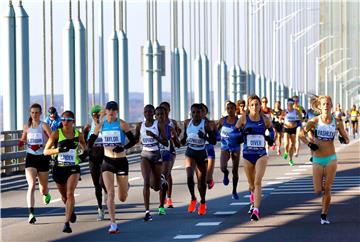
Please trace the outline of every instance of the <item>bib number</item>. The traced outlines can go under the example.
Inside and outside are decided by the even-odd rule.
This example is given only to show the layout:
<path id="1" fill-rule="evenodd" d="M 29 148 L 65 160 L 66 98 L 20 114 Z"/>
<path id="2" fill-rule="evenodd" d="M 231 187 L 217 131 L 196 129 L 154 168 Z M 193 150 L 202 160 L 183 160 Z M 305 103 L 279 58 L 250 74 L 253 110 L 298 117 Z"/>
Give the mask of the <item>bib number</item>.
<path id="1" fill-rule="evenodd" d="M 103 131 L 102 134 L 102 139 L 104 146 L 116 146 L 117 144 L 121 144 L 120 136 L 120 132 L 118 131 Z"/>
<path id="2" fill-rule="evenodd" d="M 253 148 L 261 148 L 265 147 L 265 143 L 264 136 L 262 135 L 248 135 L 247 138 L 247 146 Z"/>
<path id="3" fill-rule="evenodd" d="M 43 143 L 43 137 L 41 133 L 28 133 L 27 136 L 27 143 L 30 145 L 42 145 Z"/>
<path id="4" fill-rule="evenodd" d="M 62 165 L 69 165 L 67 166 L 75 165 L 75 160 L 76 154 L 75 149 L 71 149 L 67 152 L 63 153 L 59 153 L 58 158 L 58 163 Z"/>

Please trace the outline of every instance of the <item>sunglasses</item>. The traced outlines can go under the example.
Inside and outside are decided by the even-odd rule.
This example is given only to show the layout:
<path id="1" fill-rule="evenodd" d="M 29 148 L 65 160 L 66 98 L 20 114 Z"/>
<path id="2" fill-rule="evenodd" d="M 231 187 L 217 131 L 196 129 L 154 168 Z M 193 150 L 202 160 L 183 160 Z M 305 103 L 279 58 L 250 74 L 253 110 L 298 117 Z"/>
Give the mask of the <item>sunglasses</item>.
<path id="1" fill-rule="evenodd" d="M 66 122 L 66 121 L 71 122 L 75 120 L 74 118 L 68 117 L 63 117 L 62 116 L 61 121 Z"/>

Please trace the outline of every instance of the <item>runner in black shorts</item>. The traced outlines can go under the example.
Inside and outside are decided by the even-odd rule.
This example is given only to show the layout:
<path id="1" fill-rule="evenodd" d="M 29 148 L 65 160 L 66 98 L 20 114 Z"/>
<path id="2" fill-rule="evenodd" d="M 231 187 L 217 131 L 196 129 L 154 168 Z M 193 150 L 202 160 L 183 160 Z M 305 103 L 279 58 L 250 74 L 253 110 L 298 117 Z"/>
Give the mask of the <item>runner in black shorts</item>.
<path id="1" fill-rule="evenodd" d="M 106 189 L 108 194 L 107 205 L 111 223 L 107 233 L 113 234 L 120 233 L 116 223 L 115 214 L 115 198 L 114 175 L 117 181 L 118 187 L 118 197 L 121 202 L 125 202 L 128 195 L 128 169 L 129 171 L 128 162 L 126 156 L 126 149 L 128 149 L 135 145 L 135 140 L 132 132 L 131 132 L 129 124 L 122 120 L 117 118 L 118 110 L 118 105 L 115 101 L 111 101 L 106 104 L 106 110 L 100 112 L 100 122 L 96 126 L 94 132 L 89 138 L 88 147 L 92 148 L 100 132 L 101 132 L 102 141 L 104 149 L 104 161 L 101 168 L 102 170 L 102 175 Z M 126 144 L 125 135 L 128 139 L 128 143 Z M 104 117 L 106 113 L 106 119 Z"/>
<path id="2" fill-rule="evenodd" d="M 26 150 L 25 171 L 26 179 L 28 184 L 27 199 L 27 204 L 29 212 L 29 217 L 28 222 L 32 224 L 35 223 L 36 219 L 34 213 L 36 176 L 38 177 L 39 183 L 39 188 L 40 192 L 43 196 L 43 202 L 48 205 L 51 199 L 48 187 L 49 165 L 50 157 L 44 155 L 43 153 L 46 142 L 51 133 L 50 127 L 44 122 L 40 121 L 40 117 L 42 113 L 42 109 L 40 105 L 35 102 L 30 108 L 30 116 L 27 124 L 24 125 L 22 137 L 19 141 L 18 146 L 21 147 L 26 143 Z"/>
<path id="3" fill-rule="evenodd" d="M 216 145 L 216 135 L 211 128 L 208 121 L 201 118 L 202 107 L 201 104 L 193 104 L 191 107 L 191 113 L 192 119 L 185 120 L 184 127 L 184 136 L 181 141 L 183 145 L 187 144 L 187 149 L 185 155 L 185 167 L 187 175 L 187 183 L 188 187 L 191 197 L 191 201 L 188 208 L 188 212 L 192 213 L 196 211 L 196 205 L 197 201 L 195 196 L 194 185 L 194 169 L 197 175 L 198 185 L 198 189 L 201 197 L 200 204 L 198 211 L 199 215 L 206 215 L 206 203 L 205 199 L 207 186 L 206 185 L 206 178 L 207 166 L 206 162 L 207 154 L 205 145 L 205 141 L 207 141 L 211 144 Z"/>
<path id="4" fill-rule="evenodd" d="M 55 164 L 53 168 L 53 178 L 56 184 L 66 208 L 66 213 L 65 224 L 63 230 L 66 233 L 71 233 L 72 229 L 70 228 L 69 221 L 73 223 L 76 221 L 76 215 L 74 211 L 75 201 L 74 192 L 79 180 L 80 172 L 80 168 L 79 164 L 81 151 L 85 151 L 86 146 L 83 134 L 74 127 L 75 121 L 74 113 L 70 111 L 65 111 L 61 116 L 62 127 L 52 133 L 46 145 L 44 152 L 45 155 L 55 155 Z"/>
<path id="5" fill-rule="evenodd" d="M 275 129 L 276 133 L 276 139 L 278 142 L 277 155 L 281 155 L 281 144 L 283 132 L 283 119 L 282 115 L 283 111 L 281 108 L 281 103 L 280 101 L 276 101 L 275 104 L 275 106 L 271 113 L 272 117 L 273 128 Z M 276 142 L 274 142 L 273 149 L 273 151 L 276 147 Z"/>
<path id="6" fill-rule="evenodd" d="M 145 121 L 139 123 L 136 128 L 135 140 L 138 141 L 140 140 L 142 145 L 141 160 L 141 170 L 144 181 L 143 193 L 145 209 L 145 213 L 144 222 L 151 221 L 152 219 L 149 208 L 150 198 L 150 186 L 155 191 L 160 191 L 160 198 L 159 215 L 165 215 L 164 201 L 166 194 L 167 186 L 167 182 L 164 175 L 162 173 L 162 162 L 159 144 L 161 144 L 166 147 L 169 145 L 163 125 L 159 125 L 158 120 L 154 120 L 154 114 L 155 110 L 154 106 L 149 104 L 144 107 L 144 115 Z"/>
<path id="7" fill-rule="evenodd" d="M 102 142 L 102 138 L 100 134 L 97 139 L 96 139 L 92 148 L 89 152 L 89 166 L 90 172 L 95 189 L 95 194 L 97 201 L 98 207 L 98 211 L 97 220 L 100 221 L 104 219 L 104 210 L 102 204 L 102 189 L 107 197 L 106 190 L 102 177 L 101 167 L 104 159 L 104 150 Z M 102 109 L 101 105 L 94 105 L 91 109 L 90 114 L 92 117 L 92 123 L 85 125 L 84 130 L 84 136 L 88 142 L 90 137 L 94 132 L 96 126 L 100 121 L 100 114 L 99 114 Z"/>

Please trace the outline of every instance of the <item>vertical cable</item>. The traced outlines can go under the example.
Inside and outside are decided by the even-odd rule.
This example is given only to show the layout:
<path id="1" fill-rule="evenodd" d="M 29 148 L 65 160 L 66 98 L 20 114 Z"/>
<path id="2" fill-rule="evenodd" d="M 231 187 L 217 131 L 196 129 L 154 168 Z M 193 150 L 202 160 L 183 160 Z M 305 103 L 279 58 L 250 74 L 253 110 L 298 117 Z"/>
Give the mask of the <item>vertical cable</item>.
<path id="1" fill-rule="evenodd" d="M 71 0 L 69 0 L 69 20 L 72 20 L 72 5 Z"/>
<path id="2" fill-rule="evenodd" d="M 199 56 L 201 52 L 201 21 L 200 17 L 201 19 L 200 8 L 200 0 L 198 0 L 198 48 L 199 52 L 198 50 Z"/>
<path id="3" fill-rule="evenodd" d="M 43 48 L 43 75 L 44 93 L 44 98 L 43 105 L 45 110 L 47 109 L 46 100 L 47 96 L 46 89 L 46 27 L 45 10 L 45 0 L 43 0 L 43 4 L 42 8 L 43 12 Z"/>
<path id="4" fill-rule="evenodd" d="M 88 0 L 86 0 L 85 3 L 85 27 L 86 25 L 85 34 L 85 60 L 86 58 L 85 69 L 86 70 L 85 73 L 86 84 L 87 86 L 89 85 L 88 82 L 89 78 L 88 77 L 88 72 L 89 68 L 88 67 L 89 63 L 88 58 Z M 92 103 L 93 105 L 95 104 L 93 103 Z M 88 91 L 88 88 L 87 89 Z"/>
<path id="5" fill-rule="evenodd" d="M 123 23 L 124 13 L 123 4 L 123 0 L 119 0 L 119 30 L 122 31 L 124 30 Z"/>
<path id="6" fill-rule="evenodd" d="M 157 0 L 153 0 L 155 1 L 154 4 L 154 39 L 157 40 Z"/>
<path id="7" fill-rule="evenodd" d="M 194 10 L 193 14 L 194 16 L 193 15 L 194 19 L 194 52 L 195 56 L 197 53 L 197 49 L 196 34 L 196 0 L 194 0 L 194 8 L 193 12 Z"/>
<path id="8" fill-rule="evenodd" d="M 95 52 L 94 29 L 94 0 L 92 0 L 92 84 L 93 87 L 92 92 L 92 101 L 94 105 L 95 103 Z M 100 90 L 99 93 L 100 95 Z"/>
<path id="9" fill-rule="evenodd" d="M 113 28 L 115 33 L 116 31 L 116 1 L 115 0 L 113 1 L 113 5 L 114 11 L 113 9 L 114 19 L 114 25 Z"/>
<path id="10" fill-rule="evenodd" d="M 184 0 L 182 0 L 181 6 L 182 18 L 181 26 L 182 30 L 182 40 L 181 47 L 184 48 Z"/>
<path id="11" fill-rule="evenodd" d="M 54 54 L 53 43 L 53 2 L 54 1 L 50 0 L 50 51 L 51 49 L 50 56 L 50 66 L 51 70 L 50 75 L 51 95 L 51 104 L 53 107 L 54 103 L 54 67 L 53 62 L 54 64 L 53 58 Z"/>
<path id="12" fill-rule="evenodd" d="M 236 59 L 235 57 L 238 50 L 237 51 L 235 40 L 236 30 L 235 26 L 236 22 L 235 21 L 235 11 L 236 13 L 235 4 L 235 0 L 233 0 L 233 17 L 232 15 L 233 19 L 232 23 L 233 27 L 232 25 L 233 29 L 233 46 L 234 50 L 233 57 L 233 62 L 235 66 Z"/>

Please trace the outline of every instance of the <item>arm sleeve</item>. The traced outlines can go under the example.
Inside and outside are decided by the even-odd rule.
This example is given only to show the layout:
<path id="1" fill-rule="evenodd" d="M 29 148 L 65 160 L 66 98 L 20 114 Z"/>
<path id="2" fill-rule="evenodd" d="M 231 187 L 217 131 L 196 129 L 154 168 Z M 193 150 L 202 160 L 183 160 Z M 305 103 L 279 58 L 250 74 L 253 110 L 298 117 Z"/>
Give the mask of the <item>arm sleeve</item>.
<path id="1" fill-rule="evenodd" d="M 128 138 L 129 142 L 125 145 L 124 146 L 125 149 L 128 149 L 132 147 L 136 144 L 134 135 L 133 134 L 131 131 L 129 131 L 125 133 L 126 137 Z"/>

